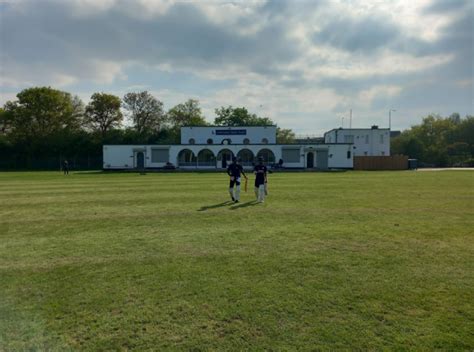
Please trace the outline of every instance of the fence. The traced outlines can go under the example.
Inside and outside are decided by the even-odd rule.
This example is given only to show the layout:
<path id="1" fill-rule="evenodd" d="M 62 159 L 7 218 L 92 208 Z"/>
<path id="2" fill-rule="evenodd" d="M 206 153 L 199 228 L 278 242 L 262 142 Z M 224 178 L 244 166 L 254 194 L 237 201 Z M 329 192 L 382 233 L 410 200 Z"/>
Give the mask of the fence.
<path id="1" fill-rule="evenodd" d="M 30 158 L 14 156 L 8 155 L 10 156 L 0 155 L 0 171 L 27 170 L 61 170 L 63 160 L 68 160 L 70 170 L 93 170 L 102 169 L 103 165 L 102 156 L 88 156 L 74 157 L 65 156 L 43 157 L 30 157 Z"/>
<path id="2" fill-rule="evenodd" d="M 408 156 L 400 155 L 394 156 L 354 156 L 354 170 L 404 170 L 408 169 Z"/>

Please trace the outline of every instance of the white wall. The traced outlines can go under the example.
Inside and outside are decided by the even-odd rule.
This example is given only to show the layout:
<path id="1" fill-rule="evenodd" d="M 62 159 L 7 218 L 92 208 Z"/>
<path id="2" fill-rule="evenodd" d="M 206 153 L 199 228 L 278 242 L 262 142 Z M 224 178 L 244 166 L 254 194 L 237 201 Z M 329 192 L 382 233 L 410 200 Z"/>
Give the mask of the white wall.
<path id="1" fill-rule="evenodd" d="M 308 152 L 312 152 L 316 155 L 317 150 L 328 150 L 328 168 L 352 168 L 353 164 L 352 151 L 354 146 L 347 144 L 329 144 L 297 145 L 293 144 L 287 145 L 273 145 L 106 145 L 103 147 L 104 169 L 131 169 L 135 168 L 135 157 L 138 150 L 145 153 L 145 168 L 159 168 L 165 166 L 166 162 L 158 163 L 153 163 L 152 158 L 152 148 L 169 149 L 169 160 L 173 165 L 178 166 L 178 156 L 179 152 L 185 149 L 189 149 L 197 156 L 201 150 L 207 149 L 211 151 L 216 159 L 220 150 L 229 149 L 235 157 L 241 149 L 247 149 L 251 151 L 256 158 L 258 152 L 264 149 L 268 149 L 272 151 L 275 157 L 275 163 L 282 157 L 282 148 L 299 149 L 300 153 L 299 161 L 290 163 L 284 160 L 284 167 L 289 168 L 306 168 L 306 157 Z M 222 165 L 221 161 L 217 161 L 215 166 L 198 166 L 199 169 L 219 169 Z M 196 166 L 180 167 L 186 169 L 196 169 Z M 347 151 L 351 151 L 351 156 L 347 158 Z M 252 168 L 248 166 L 245 168 Z"/>
<path id="2" fill-rule="evenodd" d="M 354 156 L 390 156 L 390 133 L 389 129 L 337 129 L 329 131 L 325 135 L 325 143 L 348 143 L 352 135 L 352 139 L 355 147 L 354 152 Z"/>
<path id="3" fill-rule="evenodd" d="M 135 155 L 134 150 L 145 149 L 146 151 L 146 146 L 142 145 L 103 145 L 103 165 L 104 169 L 131 169 L 135 167 Z M 145 152 L 145 167 L 147 160 L 147 155 Z"/>
<path id="4" fill-rule="evenodd" d="M 248 139 L 250 144 L 261 144 L 263 139 L 266 138 L 269 144 L 276 144 L 276 127 L 274 126 L 235 127 L 228 127 L 224 126 L 220 127 L 216 126 L 210 127 L 181 127 L 181 144 L 189 144 L 190 139 L 194 139 L 194 144 L 208 144 L 208 139 L 212 139 L 213 143 L 211 143 L 221 145 L 224 139 L 230 139 L 232 144 L 244 144 L 244 139 Z M 241 134 L 234 134 L 236 133 L 243 133 Z"/>

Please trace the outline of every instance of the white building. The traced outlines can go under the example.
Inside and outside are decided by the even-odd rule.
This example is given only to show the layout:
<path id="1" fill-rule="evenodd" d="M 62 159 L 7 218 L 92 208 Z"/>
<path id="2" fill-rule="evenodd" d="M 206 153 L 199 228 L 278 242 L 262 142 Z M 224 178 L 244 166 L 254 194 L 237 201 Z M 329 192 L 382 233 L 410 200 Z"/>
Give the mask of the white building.
<path id="1" fill-rule="evenodd" d="M 248 144 L 276 144 L 276 126 L 246 126 L 234 127 L 212 126 L 208 126 L 204 127 L 181 127 L 181 144 Z"/>
<path id="2" fill-rule="evenodd" d="M 352 143 L 354 147 L 353 152 L 354 156 L 390 156 L 390 129 L 379 129 L 378 126 L 373 126 L 369 129 L 346 129 L 342 128 L 330 130 L 324 134 L 324 139 L 325 143 Z"/>
<path id="3" fill-rule="evenodd" d="M 353 167 L 353 144 L 340 142 L 317 144 L 276 144 L 276 126 L 245 127 L 207 126 L 205 127 L 182 127 L 181 132 L 181 145 L 103 145 L 103 152 L 104 169 L 153 169 L 162 168 L 170 163 L 180 169 L 225 169 L 233 156 L 240 158 L 245 169 L 251 168 L 258 157 L 262 157 L 267 165 L 277 164 L 282 159 L 284 168 L 304 168 L 324 170 L 334 168 L 348 169 Z"/>

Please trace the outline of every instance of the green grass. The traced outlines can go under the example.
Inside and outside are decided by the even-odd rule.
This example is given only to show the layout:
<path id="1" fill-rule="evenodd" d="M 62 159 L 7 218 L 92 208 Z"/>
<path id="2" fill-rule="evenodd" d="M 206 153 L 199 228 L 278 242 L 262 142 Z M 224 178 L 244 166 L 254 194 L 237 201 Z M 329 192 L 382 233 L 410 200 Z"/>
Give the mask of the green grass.
<path id="1" fill-rule="evenodd" d="M 227 204 L 227 178 L 222 174 L 123 174 L 81 173 L 65 177 L 58 173 L 0 173 L 0 350 L 265 350 L 335 350 L 339 349 L 474 350 L 474 172 L 428 172 L 279 173 L 270 175 L 270 195 L 265 204 L 253 203 L 253 192 L 243 193 L 240 205 Z"/>

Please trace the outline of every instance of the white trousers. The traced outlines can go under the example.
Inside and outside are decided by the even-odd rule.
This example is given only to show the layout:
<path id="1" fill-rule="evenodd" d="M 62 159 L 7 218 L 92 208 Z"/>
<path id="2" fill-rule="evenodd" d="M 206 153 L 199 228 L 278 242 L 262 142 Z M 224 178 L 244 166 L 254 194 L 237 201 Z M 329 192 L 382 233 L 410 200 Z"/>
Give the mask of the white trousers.
<path id="1" fill-rule="evenodd" d="M 265 198 L 265 185 L 259 185 L 259 187 L 254 187 L 255 194 L 258 202 L 264 202 Z"/>
<path id="2" fill-rule="evenodd" d="M 230 196 L 236 200 L 240 201 L 240 193 L 241 189 L 240 185 L 236 185 L 234 190 L 234 187 L 230 187 L 229 190 L 229 192 Z"/>

